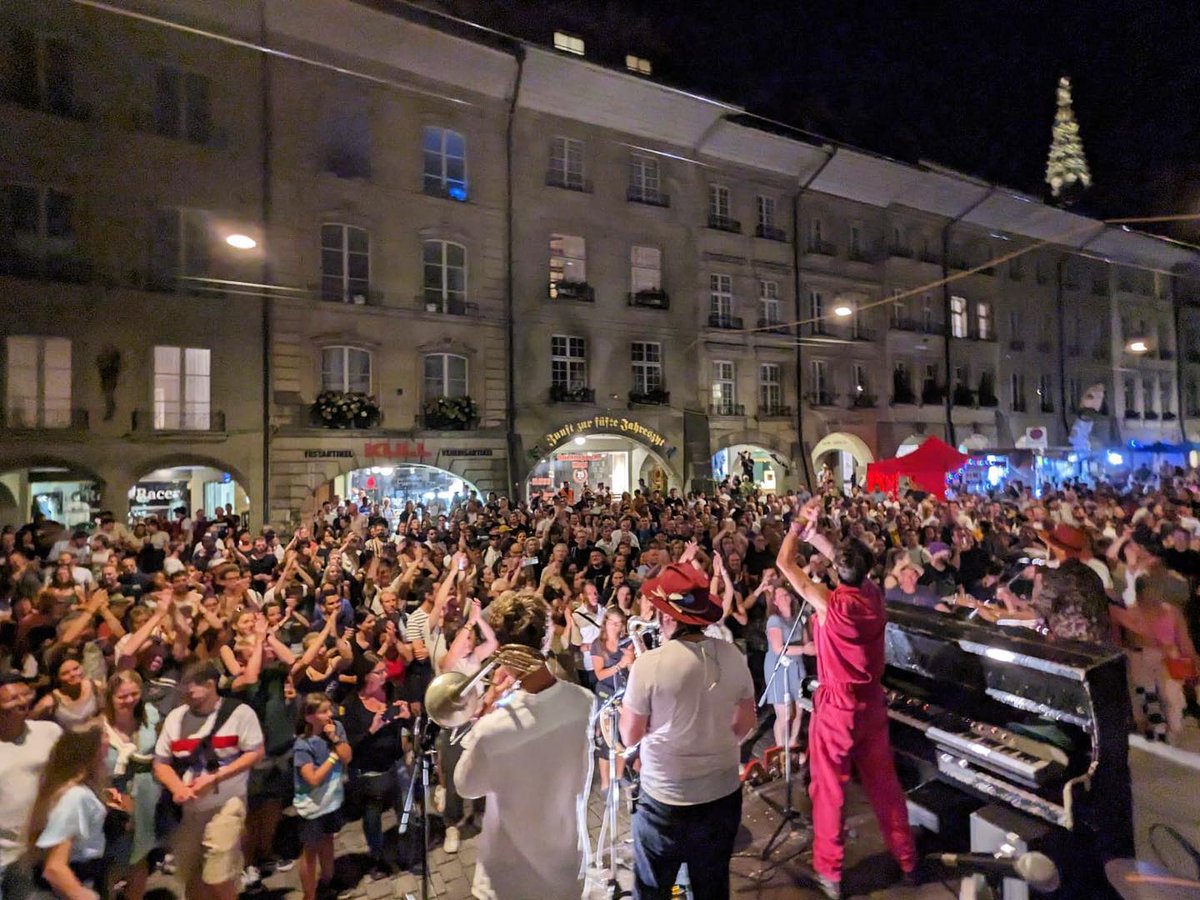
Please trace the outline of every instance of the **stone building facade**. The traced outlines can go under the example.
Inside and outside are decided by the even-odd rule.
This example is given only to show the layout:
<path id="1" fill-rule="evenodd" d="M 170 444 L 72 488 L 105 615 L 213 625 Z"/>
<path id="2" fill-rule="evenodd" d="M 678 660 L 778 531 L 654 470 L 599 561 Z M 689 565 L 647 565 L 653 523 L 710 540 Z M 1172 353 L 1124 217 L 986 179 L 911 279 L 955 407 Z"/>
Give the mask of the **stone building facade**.
<path id="1" fill-rule="evenodd" d="M 758 121 L 742 109 L 432 14 L 341 0 L 121 0 L 99 10 L 61 0 L 13 0 L 3 24 L 0 179 L 6 201 L 0 246 L 6 425 L 0 437 L 0 506 L 14 522 L 40 497 L 123 514 L 153 494 L 202 505 L 231 496 L 252 522 L 294 522 L 337 493 L 432 499 L 468 487 L 529 495 L 561 484 L 700 488 L 747 463 L 759 482 L 782 489 L 811 480 L 825 463 L 847 477 L 931 433 L 973 449 L 1015 447 L 1042 431 L 1049 446 L 1065 446 L 1081 394 L 1102 383 L 1108 399 L 1093 433 L 1099 447 L 1195 436 L 1181 422 L 1200 413 L 1200 355 L 1181 273 L 1196 264 L 1192 251 L 1043 205 L 1033 198 L 931 165 L 910 166 Z M 371 395 L 375 407 L 359 428 L 329 428 L 316 403 L 328 391 Z"/>

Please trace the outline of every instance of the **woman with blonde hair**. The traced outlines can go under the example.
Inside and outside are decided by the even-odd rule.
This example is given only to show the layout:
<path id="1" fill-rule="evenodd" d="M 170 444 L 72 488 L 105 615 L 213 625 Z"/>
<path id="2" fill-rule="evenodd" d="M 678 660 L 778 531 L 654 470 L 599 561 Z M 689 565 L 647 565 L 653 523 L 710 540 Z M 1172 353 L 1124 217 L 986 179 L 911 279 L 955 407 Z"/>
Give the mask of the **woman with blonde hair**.
<path id="1" fill-rule="evenodd" d="M 99 900 L 103 888 L 104 828 L 108 810 L 101 796 L 106 779 L 105 760 L 107 741 L 103 725 L 96 720 L 82 728 L 64 732 L 52 749 L 39 781 L 37 796 L 26 829 L 26 860 L 31 864 L 35 888 L 52 891 L 54 896 L 75 900 Z M 110 803 L 116 805 L 115 798 L 110 797 Z"/>
<path id="2" fill-rule="evenodd" d="M 128 900 L 142 900 L 149 871 L 149 855 L 156 845 L 155 826 L 155 808 L 162 789 L 152 773 L 153 756 L 161 719 L 157 709 L 144 701 L 142 677 L 134 670 L 122 670 L 110 677 L 105 691 L 103 721 L 107 739 L 106 767 L 114 788 L 131 799 L 132 824 L 115 841 L 111 841 L 105 853 L 111 869 L 110 884 L 115 881 L 114 874 L 125 880 L 124 897 Z"/>

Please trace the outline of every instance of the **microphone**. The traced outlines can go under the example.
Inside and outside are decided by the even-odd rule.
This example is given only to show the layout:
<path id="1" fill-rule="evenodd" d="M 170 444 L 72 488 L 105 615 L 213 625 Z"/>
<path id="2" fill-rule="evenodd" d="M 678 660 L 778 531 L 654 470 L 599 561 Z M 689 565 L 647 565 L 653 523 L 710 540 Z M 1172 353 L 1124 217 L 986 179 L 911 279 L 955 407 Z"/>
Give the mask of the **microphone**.
<path id="1" fill-rule="evenodd" d="M 1050 858 L 1040 852 L 1026 852 L 1014 857 L 997 856 L 989 854 L 959 854 L 953 853 L 931 854 L 928 858 L 939 863 L 953 871 L 1017 878 L 1027 883 L 1037 893 L 1047 893 L 1057 890 L 1060 883 L 1059 873 L 1055 864 Z"/>

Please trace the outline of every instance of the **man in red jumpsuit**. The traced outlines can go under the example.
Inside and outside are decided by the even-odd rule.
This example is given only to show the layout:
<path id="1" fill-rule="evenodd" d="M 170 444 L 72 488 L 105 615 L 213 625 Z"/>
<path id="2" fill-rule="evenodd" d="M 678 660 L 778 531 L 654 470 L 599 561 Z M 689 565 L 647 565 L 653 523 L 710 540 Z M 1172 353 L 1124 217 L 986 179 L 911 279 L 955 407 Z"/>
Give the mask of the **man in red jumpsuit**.
<path id="1" fill-rule="evenodd" d="M 887 707 L 881 680 L 885 665 L 885 612 L 882 590 L 867 577 L 873 562 L 871 551 L 853 538 L 835 548 L 816 528 L 822 509 L 818 498 L 797 511 L 777 557 L 777 567 L 803 599 L 814 607 L 818 623 L 815 639 L 820 684 L 815 695 L 808 747 L 813 828 L 813 864 L 822 890 L 827 897 L 840 899 L 843 856 L 842 811 L 852 767 L 863 785 L 889 849 L 899 863 L 907 882 L 916 883 L 918 858 L 907 817 L 905 797 L 896 774 L 888 732 Z M 809 578 L 796 558 L 797 544 L 806 541 L 833 562 L 840 583 L 832 591 Z"/>

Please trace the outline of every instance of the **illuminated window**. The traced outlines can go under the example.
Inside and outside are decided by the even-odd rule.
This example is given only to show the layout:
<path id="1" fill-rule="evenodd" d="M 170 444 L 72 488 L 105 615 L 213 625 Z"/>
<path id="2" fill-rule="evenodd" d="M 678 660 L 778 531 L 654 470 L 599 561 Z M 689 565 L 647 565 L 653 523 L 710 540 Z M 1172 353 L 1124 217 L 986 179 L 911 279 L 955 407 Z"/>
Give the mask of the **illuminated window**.
<path id="1" fill-rule="evenodd" d="M 585 52 L 585 45 L 583 39 L 562 32 L 556 31 L 553 38 L 554 42 L 554 48 L 561 51 L 583 56 Z"/>
<path id="2" fill-rule="evenodd" d="M 626 55 L 625 62 L 628 71 L 638 74 L 648 76 L 652 75 L 652 67 L 649 60 L 633 55 Z M 583 52 L 581 42 L 579 53 Z"/>

